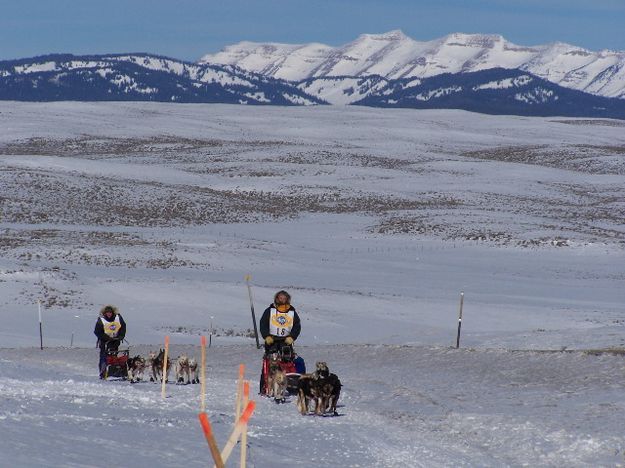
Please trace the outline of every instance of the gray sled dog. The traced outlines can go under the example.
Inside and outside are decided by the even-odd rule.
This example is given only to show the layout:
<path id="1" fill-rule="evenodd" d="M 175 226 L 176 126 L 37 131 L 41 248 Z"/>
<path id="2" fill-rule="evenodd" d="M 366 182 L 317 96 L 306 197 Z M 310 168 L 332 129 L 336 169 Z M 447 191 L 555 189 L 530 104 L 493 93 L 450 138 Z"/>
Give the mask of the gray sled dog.
<path id="1" fill-rule="evenodd" d="M 192 385 L 193 384 L 199 384 L 198 364 L 195 358 L 191 357 L 190 359 L 189 357 L 189 371 Z"/>
<path id="2" fill-rule="evenodd" d="M 191 383 L 190 369 L 189 364 L 189 359 L 187 355 L 183 354 L 177 358 L 175 367 L 176 384 L 187 384 Z"/>

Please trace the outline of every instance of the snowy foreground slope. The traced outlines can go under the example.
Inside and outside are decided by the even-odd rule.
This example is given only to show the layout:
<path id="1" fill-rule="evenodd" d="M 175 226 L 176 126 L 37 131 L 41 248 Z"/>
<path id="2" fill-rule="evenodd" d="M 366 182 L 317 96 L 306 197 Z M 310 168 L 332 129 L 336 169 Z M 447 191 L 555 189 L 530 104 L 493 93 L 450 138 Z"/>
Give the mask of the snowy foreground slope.
<path id="1" fill-rule="evenodd" d="M 491 117 L 455 111 L 420 111 L 353 108 L 245 108 L 236 106 L 97 103 L 7 104 L 0 106 L 0 319 L 0 453 L 14 466 L 155 466 L 207 464 L 208 451 L 197 424 L 198 387 L 170 385 L 164 403 L 156 385 L 98 381 L 92 331 L 98 308 L 107 301 L 118 305 L 127 321 L 132 352 L 145 354 L 171 335 L 174 356 L 184 350 L 199 355 L 196 345 L 212 324 L 217 332 L 210 353 L 208 412 L 222 442 L 230 427 L 236 366 L 243 361 L 255 383 L 261 359 L 249 335 L 251 324 L 244 274 L 252 274 L 256 309 L 260 313 L 280 287 L 289 289 L 304 322 L 298 348 L 309 365 L 325 359 L 345 384 L 339 418 L 301 417 L 293 404 L 278 406 L 260 399 L 249 442 L 254 467 L 275 466 L 276 451 L 296 466 L 542 466 L 625 465 L 623 435 L 625 359 L 620 354 L 585 354 L 584 349 L 625 346 L 624 302 L 625 134 L 619 121 L 551 118 Z M 462 348 L 453 351 L 460 290 L 465 292 Z M 46 351 L 38 350 L 37 298 L 42 300 Z M 120 456 L 108 452 L 110 439 L 119 443 Z"/>
<path id="2" fill-rule="evenodd" d="M 293 403 L 278 405 L 257 396 L 258 406 L 249 428 L 249 466 L 274 467 L 276 455 L 288 466 L 400 467 L 469 466 L 625 466 L 625 442 L 622 435 L 622 421 L 625 410 L 623 356 L 492 350 L 453 350 L 448 348 L 347 345 L 299 348 L 309 360 L 328 360 L 345 383 L 338 417 L 299 416 Z M 100 382 L 94 379 L 93 362 L 98 358 L 95 349 L 0 349 L 0 388 L 2 392 L 0 449 L 4 461 L 18 467 L 63 466 L 206 466 L 210 455 L 198 424 L 199 386 L 167 385 L 167 399 L 161 400 L 160 385 L 150 383 Z M 207 409 L 219 442 L 223 444 L 230 431 L 234 414 L 233 397 L 238 363 L 243 362 L 251 370 L 259 367 L 260 353 L 250 346 L 211 347 L 208 354 Z M 182 351 L 198 355 L 197 347 L 173 347 L 174 354 Z M 155 347 L 139 346 L 134 349 L 143 353 Z M 231 466 L 238 466 L 238 448 Z"/>

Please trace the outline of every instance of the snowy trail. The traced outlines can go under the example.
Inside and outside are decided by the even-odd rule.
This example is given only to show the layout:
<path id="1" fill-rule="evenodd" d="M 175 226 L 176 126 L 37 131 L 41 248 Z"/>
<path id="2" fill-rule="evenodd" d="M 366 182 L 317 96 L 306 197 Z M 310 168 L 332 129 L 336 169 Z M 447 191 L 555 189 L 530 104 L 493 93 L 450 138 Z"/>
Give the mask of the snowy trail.
<path id="1" fill-rule="evenodd" d="M 291 466 L 516 466 L 524 464 L 535 466 L 625 466 L 625 444 L 621 429 L 625 408 L 625 358 L 621 355 L 592 355 L 579 352 L 550 353 L 393 346 L 331 346 L 299 349 L 310 367 L 317 360 L 326 360 L 344 383 L 338 417 L 299 416 L 292 400 L 283 406 L 254 395 L 259 405 L 250 425 L 249 452 L 252 467 L 272 466 L 277 453 Z M 113 459 L 121 466 L 205 466 L 209 454 L 197 421 L 199 386 L 167 385 L 168 399 L 160 400 L 160 385 L 148 383 L 133 385 L 119 381 L 98 382 L 93 363 L 98 359 L 95 349 L 0 349 L 0 429 L 0 451 L 13 466 L 109 466 Z M 212 347 L 208 355 L 207 410 L 221 444 L 231 430 L 237 364 L 244 361 L 254 394 L 261 354 L 247 346 Z M 173 346 L 172 356 L 184 351 L 198 356 L 197 347 Z M 138 346 L 132 352 L 145 353 L 156 346 Z"/>

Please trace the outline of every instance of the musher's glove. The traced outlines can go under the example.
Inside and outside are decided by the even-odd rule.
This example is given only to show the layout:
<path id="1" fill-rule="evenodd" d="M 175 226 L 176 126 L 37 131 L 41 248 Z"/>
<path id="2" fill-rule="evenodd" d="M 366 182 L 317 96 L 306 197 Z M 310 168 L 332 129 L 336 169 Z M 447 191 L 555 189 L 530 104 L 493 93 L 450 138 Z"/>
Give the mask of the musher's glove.
<path id="1" fill-rule="evenodd" d="M 273 344 L 274 342 L 274 340 L 272 336 L 267 336 L 265 339 L 265 344 L 269 346 Z"/>
<path id="2" fill-rule="evenodd" d="M 294 341 L 292 337 L 288 336 L 287 338 L 286 336 L 285 343 L 288 345 L 292 345 Z"/>

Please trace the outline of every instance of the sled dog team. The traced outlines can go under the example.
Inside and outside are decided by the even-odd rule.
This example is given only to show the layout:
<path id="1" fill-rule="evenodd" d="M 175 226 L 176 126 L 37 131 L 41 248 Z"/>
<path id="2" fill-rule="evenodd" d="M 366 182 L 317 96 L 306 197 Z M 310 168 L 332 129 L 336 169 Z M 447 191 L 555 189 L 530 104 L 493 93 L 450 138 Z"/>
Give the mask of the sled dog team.
<path id="1" fill-rule="evenodd" d="M 289 357 L 297 356 L 292 362 L 302 365 L 304 369 L 296 371 L 299 376 L 297 383 L 297 407 L 302 415 L 310 413 L 310 406 L 314 401 L 314 414 L 323 415 L 329 412 L 335 416 L 342 385 L 337 375 L 330 372 L 326 362 L 317 362 L 314 373 L 306 374 L 304 361 L 293 353 L 293 344 L 301 332 L 301 322 L 298 314 L 291 304 L 291 295 L 282 289 L 274 297 L 274 301 L 264 312 L 259 322 L 259 328 L 265 344 L 265 354 L 260 393 L 273 398 L 277 402 L 285 402 L 290 388 L 287 375 L 280 359 L 286 349 Z M 94 331 L 100 348 L 100 379 L 105 375 L 107 353 L 117 350 L 118 343 L 123 340 L 126 332 L 126 324 L 115 306 L 107 305 L 101 309 Z M 171 362 L 168 357 L 165 373 L 165 352 L 160 348 L 159 353 L 151 352 L 147 360 L 138 355 L 127 360 L 128 379 L 133 383 L 143 380 L 143 375 L 147 366 L 151 368 L 150 382 L 168 381 Z M 199 383 L 197 361 L 183 354 L 176 359 L 174 366 L 177 384 Z"/>
<path id="2" fill-rule="evenodd" d="M 139 355 L 127 359 L 128 380 L 133 383 L 143 380 L 145 371 L 148 366 L 150 367 L 150 382 L 162 382 L 164 366 L 164 351 L 162 348 L 158 353 L 150 352 L 147 360 Z M 194 384 L 199 383 L 198 368 L 198 364 L 195 358 L 182 354 L 175 361 L 174 367 L 176 382 L 178 384 Z M 169 376 L 172 366 L 171 360 L 168 356 L 166 369 L 165 382 L 168 382 Z"/>

